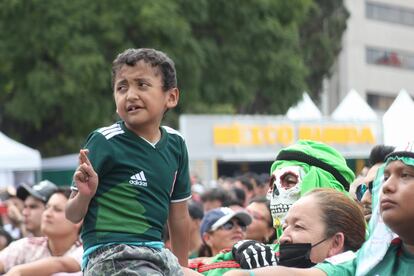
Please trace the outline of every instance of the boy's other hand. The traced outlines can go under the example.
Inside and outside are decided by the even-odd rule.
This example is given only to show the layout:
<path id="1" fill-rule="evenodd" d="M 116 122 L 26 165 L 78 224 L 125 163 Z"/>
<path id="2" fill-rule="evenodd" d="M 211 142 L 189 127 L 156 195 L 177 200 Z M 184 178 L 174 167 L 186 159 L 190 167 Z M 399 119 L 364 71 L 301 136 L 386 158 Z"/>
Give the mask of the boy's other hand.
<path id="1" fill-rule="evenodd" d="M 76 185 L 78 189 L 78 194 L 85 196 L 92 198 L 95 194 L 97 189 L 98 183 L 98 176 L 94 170 L 87 156 L 89 151 L 86 149 L 81 149 L 79 155 L 79 165 L 74 175 L 74 180 Z"/>

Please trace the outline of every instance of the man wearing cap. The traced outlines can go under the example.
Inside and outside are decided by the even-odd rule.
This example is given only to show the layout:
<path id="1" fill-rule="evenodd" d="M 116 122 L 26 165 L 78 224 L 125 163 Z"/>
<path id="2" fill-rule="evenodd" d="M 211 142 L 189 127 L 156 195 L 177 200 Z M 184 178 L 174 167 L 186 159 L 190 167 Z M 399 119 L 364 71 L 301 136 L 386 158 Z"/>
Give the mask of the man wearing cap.
<path id="1" fill-rule="evenodd" d="M 282 233 L 282 226 L 284 218 L 288 211 L 291 205 L 307 192 L 317 188 L 331 188 L 346 193 L 349 188 L 349 184 L 354 180 L 354 174 L 347 166 L 346 162 L 343 156 L 333 148 L 323 143 L 307 140 L 299 140 L 298 142 L 281 150 L 278 154 L 270 169 L 271 179 L 270 178 L 268 197 L 271 203 L 270 206 L 273 219 L 273 223 L 279 238 Z M 241 266 L 235 259 L 233 252 L 227 252 L 216 255 L 211 262 L 215 264 L 208 269 L 202 271 L 198 269 L 202 274 L 210 276 L 214 275 L 223 275 L 227 271 Z M 266 246 L 260 244 L 259 246 L 265 249 L 266 256 L 272 256 L 275 254 L 268 254 L 269 247 L 275 252 L 279 252 L 279 244 L 273 244 Z M 245 247 L 243 244 L 239 243 L 236 251 Z M 249 246 L 250 253 L 255 254 L 260 253 L 250 249 Z M 240 253 L 249 253 L 248 251 Z"/>
<path id="2" fill-rule="evenodd" d="M 24 201 L 24 208 L 22 212 L 23 218 L 23 223 L 22 228 L 24 236 L 32 236 L 36 237 L 43 236 L 41 229 L 41 218 L 42 214 L 45 209 L 46 203 L 51 195 L 57 190 L 57 186 L 53 183 L 47 180 L 43 180 L 37 184 L 32 187 L 26 184 L 21 185 L 17 190 L 16 196 Z"/>

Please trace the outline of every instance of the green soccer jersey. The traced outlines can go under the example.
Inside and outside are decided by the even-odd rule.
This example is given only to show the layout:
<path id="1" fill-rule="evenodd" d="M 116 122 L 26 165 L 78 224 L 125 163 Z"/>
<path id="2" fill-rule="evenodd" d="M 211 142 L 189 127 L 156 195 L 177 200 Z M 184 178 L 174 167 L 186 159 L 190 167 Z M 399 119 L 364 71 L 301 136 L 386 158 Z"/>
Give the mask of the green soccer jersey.
<path id="1" fill-rule="evenodd" d="M 414 275 L 414 256 L 405 251 L 399 239 L 396 239 L 389 247 L 385 255 L 382 260 L 364 275 L 371 276 L 389 276 L 393 275 L 404 276 Z M 316 265 L 315 267 L 325 272 L 329 276 L 339 275 L 344 276 L 352 276 L 356 275 L 358 263 L 364 261 L 357 258 L 339 263 L 333 263 L 329 261 Z"/>
<path id="2" fill-rule="evenodd" d="M 168 127 L 161 127 L 161 140 L 154 146 L 125 127 L 125 123 L 121 121 L 107 127 L 101 128 L 91 133 L 87 139 L 85 147 L 89 150 L 88 157 L 99 178 L 99 182 L 96 194 L 92 199 L 85 217 L 81 234 L 85 250 L 98 244 L 143 242 L 162 241 L 163 227 L 167 220 L 170 203 L 184 201 L 191 197 L 188 163 L 188 156 L 185 142 L 178 132 Z"/>

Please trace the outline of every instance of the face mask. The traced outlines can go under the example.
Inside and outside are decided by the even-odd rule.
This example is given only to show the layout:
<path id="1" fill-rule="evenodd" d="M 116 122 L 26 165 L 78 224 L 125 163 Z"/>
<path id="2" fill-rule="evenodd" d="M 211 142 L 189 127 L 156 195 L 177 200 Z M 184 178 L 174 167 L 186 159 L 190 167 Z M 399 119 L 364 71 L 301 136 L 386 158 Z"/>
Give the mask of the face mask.
<path id="1" fill-rule="evenodd" d="M 283 224 L 283 220 L 293 203 L 297 201 L 300 197 L 300 185 L 302 181 L 303 175 L 305 174 L 303 168 L 299 166 L 288 166 L 275 171 L 273 174 L 274 180 L 266 197 L 270 200 L 270 207 L 272 215 L 274 222 L 274 227 L 278 227 Z M 292 180 L 298 183 L 292 187 L 288 188 L 284 187 L 284 182 L 288 182 Z"/>
<path id="2" fill-rule="evenodd" d="M 312 267 L 317 264 L 310 261 L 310 256 L 312 248 L 318 245 L 327 239 L 324 239 L 314 245 L 310 243 L 283 244 L 280 244 L 279 250 L 279 254 L 278 265 L 290 267 L 301 268 L 307 268 Z"/>

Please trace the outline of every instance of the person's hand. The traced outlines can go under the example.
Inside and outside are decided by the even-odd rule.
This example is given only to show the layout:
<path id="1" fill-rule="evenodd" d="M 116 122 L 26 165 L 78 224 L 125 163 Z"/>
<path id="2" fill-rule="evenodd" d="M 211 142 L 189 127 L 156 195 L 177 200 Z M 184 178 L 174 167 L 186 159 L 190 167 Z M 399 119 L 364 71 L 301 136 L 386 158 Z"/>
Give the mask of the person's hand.
<path id="1" fill-rule="evenodd" d="M 277 265 L 276 257 L 274 253 L 269 246 L 254 240 L 243 240 L 238 242 L 233 246 L 232 251 L 233 256 L 236 262 L 240 264 L 241 268 L 246 269 L 251 269 L 261 267 L 269 266 L 273 266 Z"/>
<path id="2" fill-rule="evenodd" d="M 7 204 L 7 214 L 10 220 L 16 224 L 20 225 L 23 221 L 23 216 L 19 209 L 12 201 L 8 201 Z"/>
<path id="3" fill-rule="evenodd" d="M 94 170 L 87 156 L 89 150 L 85 149 L 81 149 L 79 155 L 79 165 L 74 175 L 74 181 L 78 190 L 78 194 L 92 198 L 95 194 L 97 189 L 98 183 L 98 176 Z"/>

